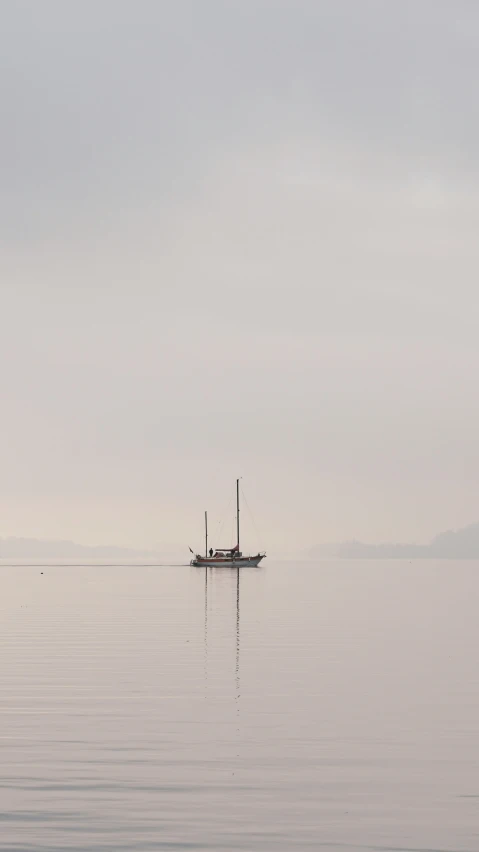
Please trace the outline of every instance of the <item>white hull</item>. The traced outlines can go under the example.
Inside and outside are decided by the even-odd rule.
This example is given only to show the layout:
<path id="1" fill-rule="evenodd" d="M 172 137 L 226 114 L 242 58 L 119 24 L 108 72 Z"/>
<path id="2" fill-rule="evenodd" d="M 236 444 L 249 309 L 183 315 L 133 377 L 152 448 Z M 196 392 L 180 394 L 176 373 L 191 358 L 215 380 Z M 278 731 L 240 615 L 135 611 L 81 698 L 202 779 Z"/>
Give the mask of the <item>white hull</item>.
<path id="1" fill-rule="evenodd" d="M 257 567 L 264 557 L 264 554 L 260 554 L 256 556 L 246 557 L 239 557 L 235 559 L 227 558 L 215 558 L 197 557 L 191 560 L 190 564 L 195 567 L 229 567 L 233 568 L 248 567 Z"/>

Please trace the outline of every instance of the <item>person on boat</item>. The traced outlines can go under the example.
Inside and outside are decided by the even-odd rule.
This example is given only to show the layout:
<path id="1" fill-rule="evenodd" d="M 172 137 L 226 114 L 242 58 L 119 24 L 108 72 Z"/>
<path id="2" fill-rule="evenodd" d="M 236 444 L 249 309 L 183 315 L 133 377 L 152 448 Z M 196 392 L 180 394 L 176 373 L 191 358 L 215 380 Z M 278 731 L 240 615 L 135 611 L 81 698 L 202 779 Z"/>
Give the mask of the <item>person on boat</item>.
<path id="1" fill-rule="evenodd" d="M 210 558 L 213 557 L 213 552 L 214 552 L 212 548 L 210 548 L 209 552 Z"/>

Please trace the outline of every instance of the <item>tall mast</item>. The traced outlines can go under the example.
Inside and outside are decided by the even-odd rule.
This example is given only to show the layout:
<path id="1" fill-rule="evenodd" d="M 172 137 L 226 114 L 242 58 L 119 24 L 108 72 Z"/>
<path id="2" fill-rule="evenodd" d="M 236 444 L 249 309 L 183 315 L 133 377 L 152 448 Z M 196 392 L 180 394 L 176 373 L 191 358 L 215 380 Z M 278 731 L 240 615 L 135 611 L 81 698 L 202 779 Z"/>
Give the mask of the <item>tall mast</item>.
<path id="1" fill-rule="evenodd" d="M 239 518 L 240 514 L 239 499 L 239 479 L 237 479 L 236 486 L 237 486 L 236 491 L 237 489 L 237 549 L 239 553 L 240 547 L 240 523 Z"/>
<path id="2" fill-rule="evenodd" d="M 207 515 L 207 511 L 205 511 L 205 555 L 207 558 L 208 554 L 208 530 Z"/>

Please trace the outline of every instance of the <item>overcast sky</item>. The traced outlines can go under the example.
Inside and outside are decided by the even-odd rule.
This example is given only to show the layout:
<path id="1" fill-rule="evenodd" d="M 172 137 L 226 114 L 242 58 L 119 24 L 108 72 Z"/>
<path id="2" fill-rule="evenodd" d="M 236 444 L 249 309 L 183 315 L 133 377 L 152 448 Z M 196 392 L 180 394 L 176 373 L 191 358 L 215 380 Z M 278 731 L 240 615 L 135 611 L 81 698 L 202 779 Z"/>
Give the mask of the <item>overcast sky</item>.
<path id="1" fill-rule="evenodd" d="M 438 530 L 479 520 L 478 274 L 479 270 L 479 3 L 469 0 L 98 0 L 0 0 L 0 264 L 1 298 L 0 535 L 67 537 L 85 543 L 157 547 L 174 542 L 200 547 L 204 508 L 217 524 L 239 475 L 261 531 L 259 545 L 278 551 L 346 538 L 425 541 Z"/>

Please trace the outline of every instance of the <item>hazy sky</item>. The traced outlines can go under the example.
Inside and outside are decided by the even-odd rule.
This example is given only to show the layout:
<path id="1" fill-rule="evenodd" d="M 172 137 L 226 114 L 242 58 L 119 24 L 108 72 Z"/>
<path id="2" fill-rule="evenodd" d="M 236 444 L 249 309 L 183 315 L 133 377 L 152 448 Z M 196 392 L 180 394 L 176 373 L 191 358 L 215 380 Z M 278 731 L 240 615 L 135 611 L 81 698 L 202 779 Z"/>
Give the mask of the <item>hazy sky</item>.
<path id="1" fill-rule="evenodd" d="M 223 512 L 237 475 L 241 475 L 266 547 L 294 549 L 343 538 L 424 540 L 440 529 L 479 520 L 478 276 L 479 172 L 479 4 L 473 0 L 40 0 L 0 0 L 1 313 L 0 534 L 71 538 L 84 543 L 157 547 L 170 542 L 201 545 L 203 509 L 210 508 L 213 525 Z"/>

